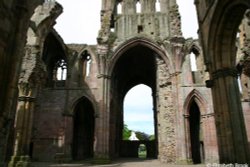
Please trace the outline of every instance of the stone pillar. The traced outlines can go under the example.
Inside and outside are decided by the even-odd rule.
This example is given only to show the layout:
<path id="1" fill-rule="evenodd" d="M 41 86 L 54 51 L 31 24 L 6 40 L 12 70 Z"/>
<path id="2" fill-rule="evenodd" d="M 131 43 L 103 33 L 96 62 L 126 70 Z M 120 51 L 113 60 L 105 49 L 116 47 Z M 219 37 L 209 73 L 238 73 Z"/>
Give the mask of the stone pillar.
<path id="1" fill-rule="evenodd" d="M 160 58 L 157 58 L 157 100 L 156 98 L 157 103 L 157 107 L 158 129 L 158 142 L 159 158 L 162 162 L 173 163 L 176 161 L 176 128 L 175 130 L 176 116 L 173 101 L 174 101 L 172 91 L 173 87 L 171 79 L 168 68 L 164 61 Z"/>
<path id="2" fill-rule="evenodd" d="M 246 131 L 240 98 L 239 89 L 237 79 L 237 70 L 233 68 L 223 68 L 225 69 L 220 69 L 212 73 L 212 85 L 210 84 L 212 87 L 212 93 L 214 101 L 214 105 L 215 121 L 217 133 L 217 138 L 218 142 L 220 159 L 220 163 L 249 163 L 249 157 L 250 159 L 247 140 Z"/>
<path id="3" fill-rule="evenodd" d="M 176 0 L 173 0 L 169 1 L 169 9 L 170 25 L 170 35 L 173 37 L 182 37 L 181 26 L 181 22 L 179 10 L 178 8 L 179 8 L 176 2 Z"/>
<path id="4" fill-rule="evenodd" d="M 96 117 L 95 136 L 95 141 L 94 146 L 95 144 L 94 157 L 94 163 L 104 164 L 110 162 L 110 138 L 109 134 L 110 130 L 109 125 L 109 88 L 110 84 L 109 83 L 110 78 L 107 74 L 106 76 L 107 71 L 106 64 L 106 59 L 108 48 L 109 47 L 104 44 L 100 44 L 99 46 L 98 44 L 98 56 L 99 63 L 98 61 L 99 67 L 99 75 L 97 76 L 99 80 L 100 87 L 99 92 L 99 96 L 97 100 L 99 104 L 99 114 L 97 118 Z"/>
<path id="5" fill-rule="evenodd" d="M 143 0 L 141 1 L 142 5 L 142 12 L 145 13 L 151 13 L 155 12 L 155 6 L 156 0 Z"/>
<path id="6" fill-rule="evenodd" d="M 29 83 L 20 83 L 19 86 L 19 93 L 17 109 L 16 113 L 15 128 L 15 138 L 14 153 L 10 162 L 9 163 L 8 167 L 21 167 L 19 166 L 25 167 L 30 166 L 30 159 L 29 154 L 30 142 L 32 131 L 33 122 L 34 102 L 36 94 L 36 90 L 35 88 L 31 88 Z"/>
<path id="7" fill-rule="evenodd" d="M 124 14 L 135 14 L 136 12 L 136 2 L 133 0 L 127 0 L 122 3 L 124 3 L 123 6 L 123 10 Z"/>

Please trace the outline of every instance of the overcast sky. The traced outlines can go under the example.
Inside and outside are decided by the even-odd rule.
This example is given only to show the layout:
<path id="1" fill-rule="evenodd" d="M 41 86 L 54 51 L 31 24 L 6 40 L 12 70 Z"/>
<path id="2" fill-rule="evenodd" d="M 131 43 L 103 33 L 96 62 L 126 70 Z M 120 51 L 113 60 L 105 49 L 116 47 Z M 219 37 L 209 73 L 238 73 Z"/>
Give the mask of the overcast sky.
<path id="1" fill-rule="evenodd" d="M 100 20 L 101 0 L 56 0 L 63 6 L 64 10 L 57 20 L 57 24 L 55 26 L 56 29 L 62 37 L 66 43 L 79 43 L 96 44 L 96 39 L 98 32 L 100 28 Z M 179 7 L 182 19 L 182 28 L 184 37 L 188 38 L 189 37 L 193 37 L 197 38 L 197 25 L 195 8 L 193 4 L 193 0 L 177 0 Z"/>
<path id="2" fill-rule="evenodd" d="M 64 10 L 57 20 L 55 27 L 58 32 L 64 40 L 65 43 L 76 43 L 97 44 L 96 40 L 100 26 L 100 20 L 101 0 L 56 0 L 63 6 Z M 125 102 L 125 122 L 130 129 L 143 131 L 149 134 L 153 134 L 154 129 L 153 126 L 153 120 L 152 101 L 151 92 L 150 88 L 141 85 L 135 89 L 131 89 L 131 91 L 127 94 Z M 182 21 L 182 26 L 183 36 L 186 38 L 192 37 L 197 39 L 197 18 L 194 4 L 194 0 L 177 0 L 177 4 L 178 3 Z"/>

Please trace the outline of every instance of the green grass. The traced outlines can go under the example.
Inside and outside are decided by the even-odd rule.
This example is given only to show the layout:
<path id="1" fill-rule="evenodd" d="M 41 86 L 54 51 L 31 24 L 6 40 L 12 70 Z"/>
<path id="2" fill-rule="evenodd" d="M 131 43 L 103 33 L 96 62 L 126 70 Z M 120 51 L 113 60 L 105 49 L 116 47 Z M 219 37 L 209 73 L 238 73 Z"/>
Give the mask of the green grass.
<path id="1" fill-rule="evenodd" d="M 147 154 L 146 151 L 139 151 L 138 156 L 140 158 L 146 158 Z"/>

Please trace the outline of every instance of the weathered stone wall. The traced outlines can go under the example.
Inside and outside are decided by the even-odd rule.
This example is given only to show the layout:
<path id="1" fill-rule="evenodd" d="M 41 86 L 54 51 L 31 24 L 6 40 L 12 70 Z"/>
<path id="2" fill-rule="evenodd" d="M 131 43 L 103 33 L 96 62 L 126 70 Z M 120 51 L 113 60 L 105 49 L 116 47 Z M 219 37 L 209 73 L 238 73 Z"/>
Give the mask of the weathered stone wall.
<path id="1" fill-rule="evenodd" d="M 248 143 L 250 148 L 250 127 L 249 125 L 250 119 L 249 120 L 250 109 L 249 105 L 250 101 L 250 96 L 249 98 L 250 93 L 249 84 L 250 84 L 249 73 L 249 69 L 250 49 L 250 25 L 248 24 L 248 20 L 247 15 L 249 15 L 250 11 L 248 11 L 250 10 L 246 11 L 245 15 L 239 27 L 239 35 L 236 42 L 237 50 L 236 60 L 237 64 L 237 69 L 239 73 L 240 84 L 242 84 L 238 86 L 241 87 L 241 97 L 243 113 L 245 121 L 246 128 L 248 139 Z"/>
<path id="2" fill-rule="evenodd" d="M 243 100 L 242 105 L 243 111 L 245 123 L 247 132 L 248 141 L 249 149 L 250 147 L 250 123 L 249 125 L 250 119 L 250 112 L 249 101 L 244 102 Z"/>
<path id="3" fill-rule="evenodd" d="M 161 58 L 157 58 L 157 96 L 156 102 L 157 104 L 157 117 L 158 123 L 157 127 L 158 131 L 158 138 L 159 158 L 162 162 L 173 163 L 176 161 L 176 107 L 173 99 L 175 93 L 172 88 L 173 87 L 171 77 L 169 73 L 169 68 Z"/>
<path id="4" fill-rule="evenodd" d="M 125 140 L 121 142 L 120 146 L 121 150 L 120 152 L 120 156 L 130 158 L 137 158 L 140 156 L 138 155 L 139 147 L 142 143 L 143 144 L 145 145 L 146 153 L 146 158 L 157 158 L 155 157 L 156 153 L 156 149 L 157 151 L 155 140 L 151 141 L 133 141 Z"/>
<path id="5" fill-rule="evenodd" d="M 171 36 L 182 36 L 181 30 L 181 26 L 180 17 L 177 4 L 173 2 L 163 1 L 159 2 L 161 7 L 160 11 L 156 11 L 156 1 L 141 1 L 141 12 L 136 11 L 136 5 L 135 1 L 125 1 L 121 3 L 122 5 L 122 13 L 113 13 L 116 21 L 114 24 L 114 28 L 117 39 L 118 42 L 132 37 L 139 36 L 146 36 L 149 38 L 156 40 L 163 40 Z"/>
<path id="6" fill-rule="evenodd" d="M 32 133 L 33 153 L 32 158 L 36 161 L 55 161 L 54 156 L 55 158 L 56 153 L 63 153 L 65 148 L 70 146 L 65 146 L 65 130 L 66 128 L 64 115 L 66 96 L 66 91 L 63 87 L 62 89 L 43 89 L 40 93 L 38 97 L 36 102 L 36 106 L 34 114 L 34 124 Z"/>

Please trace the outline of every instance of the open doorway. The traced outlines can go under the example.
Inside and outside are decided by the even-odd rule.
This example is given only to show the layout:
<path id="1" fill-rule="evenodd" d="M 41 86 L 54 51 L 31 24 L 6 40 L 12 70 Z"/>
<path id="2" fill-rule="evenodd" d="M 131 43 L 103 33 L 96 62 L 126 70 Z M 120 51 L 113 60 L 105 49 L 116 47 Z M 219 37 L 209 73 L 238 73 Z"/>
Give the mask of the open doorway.
<path id="1" fill-rule="evenodd" d="M 192 160 L 194 164 L 198 164 L 204 162 L 204 146 L 202 134 L 201 122 L 201 118 L 200 110 L 198 106 L 194 100 L 191 104 L 189 112 L 189 128 L 190 132 L 191 150 Z"/>
<path id="2" fill-rule="evenodd" d="M 151 158 L 155 157 L 155 129 L 155 123 L 153 107 L 153 103 L 152 92 L 151 88 L 143 84 L 139 84 L 130 89 L 126 94 L 124 99 L 123 112 L 123 142 L 121 142 L 131 146 L 128 148 L 134 147 L 135 152 L 132 156 L 131 151 L 128 150 L 128 153 L 125 154 L 132 157 L 141 158 Z M 147 148 L 147 147 L 149 147 L 149 153 Z"/>
<path id="3" fill-rule="evenodd" d="M 94 132 L 95 126 L 94 109 L 92 104 L 88 99 L 84 98 L 82 98 L 78 103 L 75 108 L 74 113 L 74 122 L 73 135 L 72 156 L 73 160 L 82 160 L 90 158 L 93 158 L 94 150 L 93 152 L 94 144 Z"/>

